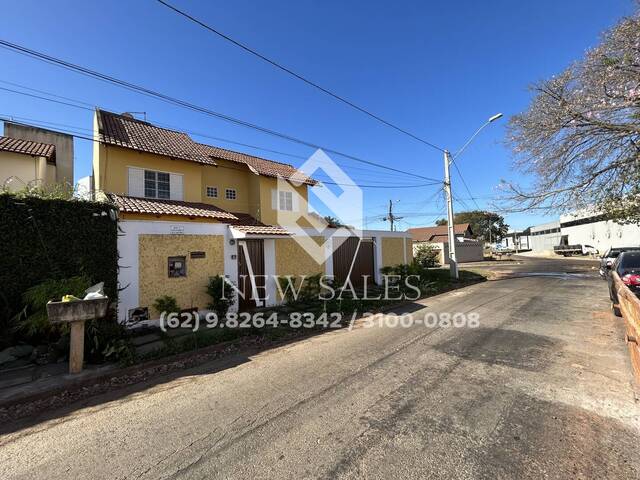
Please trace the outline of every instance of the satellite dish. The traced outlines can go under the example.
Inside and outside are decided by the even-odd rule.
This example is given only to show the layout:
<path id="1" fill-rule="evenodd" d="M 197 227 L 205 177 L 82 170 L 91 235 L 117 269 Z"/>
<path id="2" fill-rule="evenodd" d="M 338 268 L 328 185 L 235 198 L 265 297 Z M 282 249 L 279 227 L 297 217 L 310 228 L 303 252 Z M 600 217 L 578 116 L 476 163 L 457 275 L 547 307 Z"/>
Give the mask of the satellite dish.
<path id="1" fill-rule="evenodd" d="M 251 165 L 247 164 L 248 167 L 251 172 L 256 175 L 259 175 L 259 172 Z"/>

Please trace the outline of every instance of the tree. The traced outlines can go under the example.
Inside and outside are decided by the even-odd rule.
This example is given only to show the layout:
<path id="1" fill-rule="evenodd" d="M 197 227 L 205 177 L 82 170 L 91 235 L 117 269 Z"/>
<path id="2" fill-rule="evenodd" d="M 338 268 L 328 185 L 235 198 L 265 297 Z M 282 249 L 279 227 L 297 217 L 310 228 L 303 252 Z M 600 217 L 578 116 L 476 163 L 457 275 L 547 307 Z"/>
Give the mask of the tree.
<path id="1" fill-rule="evenodd" d="M 504 223 L 504 218 L 500 215 L 493 212 L 475 210 L 471 211 L 461 212 L 454 214 L 454 224 L 458 224 L 469 223 L 472 231 L 477 238 L 487 241 L 492 240 L 494 241 L 505 236 L 510 226 Z M 436 225 L 441 226 L 447 225 L 447 219 L 436 220 Z"/>
<path id="2" fill-rule="evenodd" d="M 494 241 L 505 236 L 508 231 L 509 227 L 504 221 L 503 217 L 497 213 L 477 210 L 461 212 L 454 214 L 454 224 L 469 223 L 472 231 L 477 238 L 486 241 L 492 240 Z"/>
<path id="3" fill-rule="evenodd" d="M 533 86 L 534 97 L 527 111 L 513 117 L 508 126 L 508 142 L 514 151 L 514 165 L 520 172 L 532 175 L 533 183 L 526 188 L 502 181 L 506 194 L 503 199 L 509 211 L 533 210 L 560 211 L 587 209 L 605 212 L 613 218 L 624 221 L 639 221 L 640 215 L 640 11 L 633 16 L 622 20 L 612 29 L 604 35 L 599 46 L 587 52 L 584 57 L 556 76 Z"/>
<path id="4" fill-rule="evenodd" d="M 331 216 L 324 216 L 323 218 L 327 223 L 329 228 L 336 228 L 345 227 L 346 225 L 336 218 Z"/>

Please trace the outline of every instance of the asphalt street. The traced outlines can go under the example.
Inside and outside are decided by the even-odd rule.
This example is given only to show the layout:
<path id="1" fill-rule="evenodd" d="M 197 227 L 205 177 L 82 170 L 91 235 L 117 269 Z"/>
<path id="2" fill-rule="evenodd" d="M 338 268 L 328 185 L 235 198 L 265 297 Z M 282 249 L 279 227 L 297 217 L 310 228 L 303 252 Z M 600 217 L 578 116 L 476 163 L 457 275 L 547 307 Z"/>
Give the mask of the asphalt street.
<path id="1" fill-rule="evenodd" d="M 442 313 L 458 314 L 457 319 L 478 318 L 479 326 L 462 320 L 463 326 L 419 325 L 391 327 L 385 318 L 370 325 L 360 320 L 353 330 L 333 331 L 246 358 L 238 355 L 184 372 L 182 376 L 106 395 L 86 405 L 75 405 L 0 437 L 0 479 L 245 478 L 249 479 L 318 478 L 458 478 L 462 479 L 585 478 L 640 479 L 640 409 L 624 342 L 622 322 L 610 314 L 606 283 L 598 278 L 593 261 L 524 259 L 500 265 L 501 278 L 427 299 L 409 308 L 415 319 L 442 319 Z"/>

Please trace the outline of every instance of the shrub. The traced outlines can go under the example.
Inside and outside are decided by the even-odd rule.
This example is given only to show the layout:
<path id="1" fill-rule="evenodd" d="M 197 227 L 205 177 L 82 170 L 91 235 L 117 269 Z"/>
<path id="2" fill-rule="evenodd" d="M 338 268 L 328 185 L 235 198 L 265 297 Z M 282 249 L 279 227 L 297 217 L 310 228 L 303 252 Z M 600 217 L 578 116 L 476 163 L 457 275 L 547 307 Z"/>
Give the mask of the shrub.
<path id="1" fill-rule="evenodd" d="M 425 268 L 431 268 L 439 266 L 439 250 L 432 245 L 428 244 L 419 244 L 416 248 L 414 254 L 414 262 Z"/>
<path id="2" fill-rule="evenodd" d="M 109 318 L 98 319 L 86 322 L 85 329 L 85 357 L 87 362 L 92 363 L 102 363 L 107 361 L 118 362 L 124 365 L 129 365 L 133 363 L 135 359 L 135 350 L 131 344 L 129 331 L 121 324 L 116 319 L 114 315 Z"/>
<path id="3" fill-rule="evenodd" d="M 0 349 L 27 340 L 25 330 L 21 329 L 19 323 L 25 320 L 24 312 L 26 304 L 24 297 L 27 291 L 48 281 L 63 282 L 73 277 L 87 277 L 89 285 L 103 281 L 105 293 L 113 302 L 117 302 L 117 274 L 118 264 L 116 211 L 112 205 L 91 201 L 39 198 L 33 188 L 17 195 L 0 192 L 0 251 L 4 254 L 0 255 Z M 51 196 L 57 197 L 54 191 Z"/>
<path id="4" fill-rule="evenodd" d="M 388 266 L 381 269 L 383 275 L 398 277 L 389 280 L 389 285 L 398 286 L 400 292 L 414 298 L 416 294 L 415 290 L 407 286 L 407 279 L 409 284 L 418 287 L 422 293 L 426 292 L 440 276 L 439 270 L 435 269 L 430 270 L 415 262 L 411 264 L 401 264 L 393 266 Z M 408 280 L 408 276 L 413 278 Z"/>
<path id="5" fill-rule="evenodd" d="M 324 275 L 320 273 L 306 277 L 299 277 L 302 284 L 300 285 L 293 276 L 278 277 L 281 291 L 285 293 L 284 303 L 291 304 L 307 304 L 322 303 L 321 296 L 330 294 L 325 287 L 327 286 L 336 287 L 334 279 L 324 278 L 322 286 L 320 281 Z M 297 299 L 294 297 L 293 290 L 298 291 Z"/>
<path id="6" fill-rule="evenodd" d="M 167 314 L 174 313 L 178 313 L 180 310 L 176 298 L 168 295 L 164 295 L 156 299 L 152 305 L 155 310 L 159 313 L 166 312 Z"/>
<path id="7" fill-rule="evenodd" d="M 214 311 L 218 316 L 220 318 L 224 317 L 227 313 L 229 309 L 235 302 L 235 297 L 225 277 L 218 275 L 209 279 L 209 283 L 207 287 L 207 292 L 212 300 L 206 307 Z"/>
<path id="8" fill-rule="evenodd" d="M 26 290 L 23 295 L 24 309 L 15 317 L 16 328 L 30 340 L 56 341 L 66 327 L 59 324 L 51 324 L 48 319 L 46 305 L 49 301 L 60 301 L 63 295 L 70 294 L 80 298 L 84 297 L 84 292 L 90 285 L 90 280 L 82 276 L 65 279 L 49 279 Z"/>
<path id="9" fill-rule="evenodd" d="M 46 305 L 48 301 L 60 301 L 61 297 L 68 294 L 82 298 L 86 289 L 91 285 L 88 278 L 81 276 L 60 280 L 50 279 L 27 290 L 23 296 L 25 307 L 16 319 L 18 328 L 26 339 L 34 343 L 44 342 L 54 346 L 57 356 L 65 358 L 68 354 L 68 342 L 69 328 L 68 324 L 51 324 L 48 319 Z M 101 363 L 107 361 L 117 361 L 124 364 L 132 364 L 134 357 L 134 351 L 128 339 L 128 333 L 125 327 L 116 321 L 114 311 L 110 309 L 107 318 L 87 321 L 85 325 L 85 359 L 91 363 Z"/>

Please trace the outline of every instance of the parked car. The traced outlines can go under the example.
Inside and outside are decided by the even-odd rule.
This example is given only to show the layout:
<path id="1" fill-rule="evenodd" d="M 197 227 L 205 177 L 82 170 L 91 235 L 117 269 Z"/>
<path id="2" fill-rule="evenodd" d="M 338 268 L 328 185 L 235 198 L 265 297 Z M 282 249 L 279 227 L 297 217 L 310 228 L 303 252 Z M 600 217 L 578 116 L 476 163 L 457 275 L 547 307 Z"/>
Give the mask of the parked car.
<path id="1" fill-rule="evenodd" d="M 601 277 L 606 280 L 608 276 L 613 264 L 619 255 L 623 252 L 629 251 L 640 250 L 640 246 L 636 247 L 611 247 L 602 255 L 601 259 L 599 272 Z"/>
<path id="2" fill-rule="evenodd" d="M 575 255 L 596 255 L 599 253 L 597 249 L 590 245 L 575 244 L 577 245 L 561 245 L 553 247 L 554 253 L 565 256 L 565 257 Z"/>
<path id="3" fill-rule="evenodd" d="M 617 273 L 620 277 L 622 281 L 636 296 L 640 297 L 640 251 L 628 251 L 620 253 L 612 266 L 611 271 Z M 619 304 L 618 293 L 615 287 L 614 276 L 610 274 L 608 277 L 608 284 L 612 310 L 616 316 L 621 316 L 618 304 Z"/>

